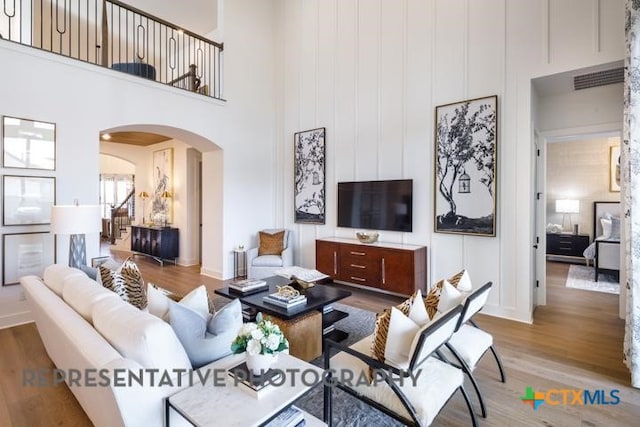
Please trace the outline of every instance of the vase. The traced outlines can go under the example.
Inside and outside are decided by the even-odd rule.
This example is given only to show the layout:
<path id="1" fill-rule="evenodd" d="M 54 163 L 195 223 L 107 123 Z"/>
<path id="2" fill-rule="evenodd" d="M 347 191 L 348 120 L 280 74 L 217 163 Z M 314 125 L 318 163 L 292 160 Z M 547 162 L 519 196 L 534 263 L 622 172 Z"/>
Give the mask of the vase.
<path id="1" fill-rule="evenodd" d="M 277 360 L 277 354 L 261 354 L 251 355 L 247 354 L 246 361 L 247 367 L 251 370 L 252 374 L 257 376 L 266 373 Z"/>

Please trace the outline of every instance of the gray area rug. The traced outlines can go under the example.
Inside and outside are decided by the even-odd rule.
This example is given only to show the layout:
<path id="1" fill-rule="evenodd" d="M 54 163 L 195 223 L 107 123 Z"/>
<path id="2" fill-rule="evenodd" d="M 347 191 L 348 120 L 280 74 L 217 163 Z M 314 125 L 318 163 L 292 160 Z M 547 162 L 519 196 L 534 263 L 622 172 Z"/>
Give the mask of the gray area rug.
<path id="1" fill-rule="evenodd" d="M 612 275 L 604 274 L 600 274 L 596 283 L 595 278 L 595 268 L 581 265 L 571 265 L 570 267 L 565 287 L 613 294 L 619 294 L 620 290 L 620 286 L 619 284 Z"/>
<path id="2" fill-rule="evenodd" d="M 333 392 L 333 424 L 338 427 L 351 426 L 357 427 L 362 426 L 372 427 L 385 426 L 399 426 L 403 425 L 385 414 L 336 388 Z M 375 324 L 376 313 L 363 310 L 335 302 L 334 308 L 348 312 L 350 316 L 336 323 L 336 327 L 349 333 L 349 337 L 341 343 L 350 345 L 373 333 Z M 323 419 L 323 388 L 320 384 L 294 403 L 297 406 L 321 420 Z M 321 357 L 311 362 L 320 367 L 324 365 Z"/>

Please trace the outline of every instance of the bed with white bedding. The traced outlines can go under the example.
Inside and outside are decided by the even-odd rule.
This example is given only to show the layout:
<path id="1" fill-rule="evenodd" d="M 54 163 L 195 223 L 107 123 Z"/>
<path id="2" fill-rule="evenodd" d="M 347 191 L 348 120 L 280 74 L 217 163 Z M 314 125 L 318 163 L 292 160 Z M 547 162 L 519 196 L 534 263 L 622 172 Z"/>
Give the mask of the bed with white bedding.
<path id="1" fill-rule="evenodd" d="M 595 269 L 595 279 L 597 282 L 599 273 L 605 273 L 612 274 L 617 278 L 619 277 L 620 261 L 620 232 L 621 208 L 619 202 L 607 202 L 598 201 L 593 202 L 594 240 L 584 252 L 583 255 L 589 260 L 593 260 L 593 264 Z"/>

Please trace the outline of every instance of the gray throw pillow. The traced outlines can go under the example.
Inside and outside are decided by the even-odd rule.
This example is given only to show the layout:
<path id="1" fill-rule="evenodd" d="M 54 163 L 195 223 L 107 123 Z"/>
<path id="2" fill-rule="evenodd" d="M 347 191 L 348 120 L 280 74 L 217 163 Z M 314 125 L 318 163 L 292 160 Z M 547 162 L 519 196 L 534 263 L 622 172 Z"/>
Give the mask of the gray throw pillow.
<path id="1" fill-rule="evenodd" d="M 242 325 L 242 317 L 240 301 L 236 299 L 225 306 L 207 321 L 194 311 L 182 305 L 171 301 L 169 308 L 169 321 L 177 336 L 184 348 L 194 369 L 196 369 L 209 363 L 231 354 L 231 344 Z"/>
<path id="2" fill-rule="evenodd" d="M 611 233 L 610 238 L 614 240 L 620 240 L 621 236 L 620 234 L 621 232 L 620 226 L 621 228 L 621 226 L 619 217 L 612 217 L 611 220 Z"/>

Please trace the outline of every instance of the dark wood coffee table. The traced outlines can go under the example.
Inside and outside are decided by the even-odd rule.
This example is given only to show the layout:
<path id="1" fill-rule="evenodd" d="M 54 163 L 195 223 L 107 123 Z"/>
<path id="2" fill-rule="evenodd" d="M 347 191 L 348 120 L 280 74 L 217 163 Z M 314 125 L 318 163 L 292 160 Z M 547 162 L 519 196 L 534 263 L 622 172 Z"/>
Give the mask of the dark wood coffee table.
<path id="1" fill-rule="evenodd" d="M 244 296 L 226 287 L 215 290 L 216 294 L 232 299 L 238 298 L 244 304 L 254 308 L 268 316 L 281 327 L 290 344 L 290 354 L 307 361 L 314 359 L 322 354 L 322 345 L 323 331 L 330 329 L 335 322 L 348 316 L 348 313 L 334 309 L 328 312 L 324 312 L 323 308 L 351 295 L 351 292 L 335 288 L 327 284 L 317 284 L 313 287 L 303 292 L 307 298 L 306 304 L 287 309 L 263 302 L 264 296 L 277 291 L 277 286 L 287 285 L 291 281 L 281 276 L 273 276 L 265 279 L 270 288 L 262 292 Z M 339 341 L 347 337 L 347 333 L 341 330 L 333 329 L 323 336 Z"/>

